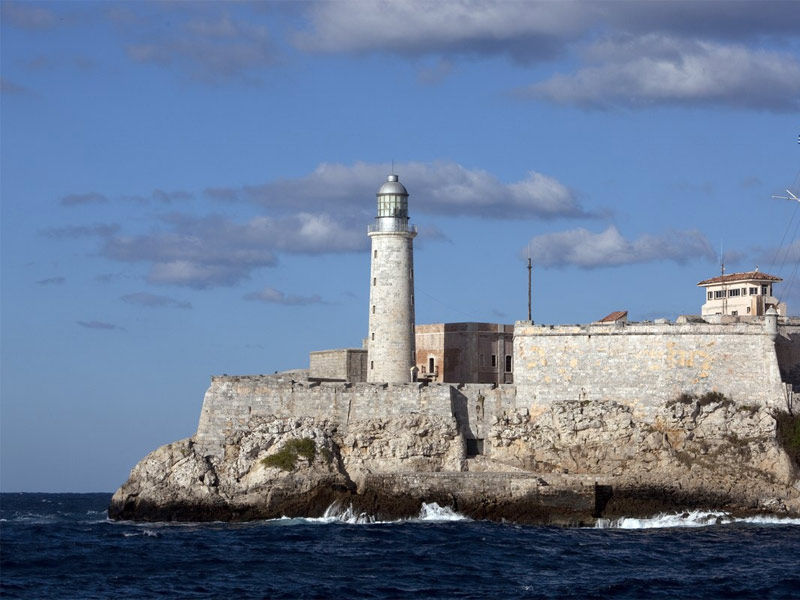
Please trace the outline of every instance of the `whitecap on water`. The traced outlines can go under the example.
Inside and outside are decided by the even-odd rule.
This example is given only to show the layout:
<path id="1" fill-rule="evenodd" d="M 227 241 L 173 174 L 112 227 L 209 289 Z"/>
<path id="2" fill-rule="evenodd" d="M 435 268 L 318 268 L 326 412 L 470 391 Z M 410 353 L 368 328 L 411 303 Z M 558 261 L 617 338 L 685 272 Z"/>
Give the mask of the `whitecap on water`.
<path id="1" fill-rule="evenodd" d="M 451 508 L 446 506 L 442 507 L 435 502 L 430 503 L 423 503 L 417 520 L 422 521 L 433 521 L 437 522 L 446 521 L 466 521 L 470 520 L 469 518 L 456 512 Z"/>
<path id="2" fill-rule="evenodd" d="M 335 501 L 326 510 L 323 516 L 316 518 L 302 518 L 296 520 L 307 523 L 336 523 L 359 524 L 379 524 L 409 522 L 435 522 L 458 521 L 469 521 L 469 518 L 456 512 L 451 507 L 442 507 L 435 502 L 429 503 L 422 503 L 419 515 L 415 518 L 390 521 L 380 521 L 375 516 L 354 510 L 352 503 L 346 507 Z M 282 516 L 282 520 L 287 518 Z"/>
<path id="3" fill-rule="evenodd" d="M 595 528 L 632 529 L 669 528 L 680 527 L 701 527 L 739 523 L 744 523 L 764 525 L 800 525 L 800 519 L 765 515 L 739 518 L 733 517 L 728 513 L 720 511 L 704 511 L 697 510 L 680 513 L 664 513 L 648 518 L 640 518 L 624 517 L 616 519 L 598 519 Z"/>

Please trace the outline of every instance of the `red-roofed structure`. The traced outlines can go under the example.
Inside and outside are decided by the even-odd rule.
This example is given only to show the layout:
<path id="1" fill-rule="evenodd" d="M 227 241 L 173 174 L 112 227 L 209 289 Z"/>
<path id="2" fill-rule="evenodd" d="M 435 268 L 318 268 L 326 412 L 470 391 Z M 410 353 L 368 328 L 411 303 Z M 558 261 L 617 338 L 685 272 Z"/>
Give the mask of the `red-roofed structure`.
<path id="1" fill-rule="evenodd" d="M 746 272 L 724 274 L 701 281 L 696 285 L 706 288 L 706 302 L 702 305 L 702 317 L 716 315 L 743 316 L 762 316 L 770 307 L 774 307 L 779 315 L 786 316 L 786 305 L 773 296 L 773 284 L 782 281 L 782 278 L 756 270 Z"/>

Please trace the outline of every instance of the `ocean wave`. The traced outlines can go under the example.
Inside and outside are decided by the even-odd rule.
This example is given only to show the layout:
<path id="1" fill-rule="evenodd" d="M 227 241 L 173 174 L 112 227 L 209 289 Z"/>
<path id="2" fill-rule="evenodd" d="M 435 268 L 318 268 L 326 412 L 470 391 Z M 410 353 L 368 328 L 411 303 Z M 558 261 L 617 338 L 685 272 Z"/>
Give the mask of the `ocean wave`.
<path id="1" fill-rule="evenodd" d="M 782 517 L 774 515 L 760 515 L 748 517 L 734 517 L 724 511 L 707 511 L 695 510 L 681 513 L 663 513 L 647 518 L 622 517 L 617 519 L 599 519 L 594 527 L 604 529 L 640 529 L 690 527 L 704 527 L 716 525 L 723 525 L 741 523 L 760 525 L 800 525 L 800 519 L 796 518 Z"/>
<path id="2" fill-rule="evenodd" d="M 418 519 L 412 519 L 412 521 L 432 521 L 436 522 L 451 521 L 470 521 L 471 519 L 455 511 L 451 508 L 447 506 L 443 507 L 434 502 L 432 504 L 424 503 L 423 502 Z"/>
<path id="3" fill-rule="evenodd" d="M 140 531 L 130 532 L 124 532 L 122 537 L 153 537 L 157 538 L 162 536 L 156 531 L 151 529 L 144 529 Z"/>
<path id="4" fill-rule="evenodd" d="M 412 522 L 436 522 L 469 521 L 469 518 L 456 512 L 450 507 L 442 507 L 437 502 L 427 503 L 423 502 L 417 517 L 385 521 L 379 520 L 374 516 L 367 513 L 355 511 L 351 503 L 347 508 L 338 502 L 334 502 L 326 510 L 322 517 L 312 518 L 289 519 L 284 517 L 272 521 L 296 521 L 308 523 L 320 523 L 325 524 L 329 523 L 364 524 L 382 524 Z"/>

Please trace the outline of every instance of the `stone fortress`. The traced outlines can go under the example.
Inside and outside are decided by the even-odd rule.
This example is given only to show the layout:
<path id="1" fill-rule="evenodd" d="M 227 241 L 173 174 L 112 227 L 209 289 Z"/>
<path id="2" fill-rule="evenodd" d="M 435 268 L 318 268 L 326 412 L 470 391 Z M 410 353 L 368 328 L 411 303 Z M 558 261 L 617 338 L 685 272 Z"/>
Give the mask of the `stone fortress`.
<path id="1" fill-rule="evenodd" d="M 408 224 L 408 192 L 393 173 L 378 190 L 376 223 L 367 229 L 371 242 L 369 329 L 364 348 L 311 352 L 308 371 L 295 371 L 292 376 L 215 376 L 207 395 L 198 432 L 209 453 L 221 451 L 216 441 L 226 428 L 251 416 L 280 415 L 326 417 L 346 423 L 372 417 L 419 413 L 454 416 L 469 446 L 491 457 L 492 445 L 485 442 L 485 417 L 571 399 L 621 402 L 644 414 L 684 393 L 700 395 L 713 390 L 733 400 L 768 407 L 786 407 L 800 391 L 800 318 L 785 317 L 786 306 L 772 296 L 772 285 L 781 279 L 757 271 L 711 279 L 697 284 L 708 289 L 709 301 L 703 308 L 704 317 L 682 316 L 674 322 L 630 323 L 624 318 L 574 326 L 541 325 L 519 320 L 514 326 L 488 323 L 447 323 L 415 326 L 413 245 L 416 229 Z M 748 289 L 758 288 L 751 297 L 754 308 L 752 317 L 722 312 L 719 295 L 739 281 Z M 235 386 L 236 394 L 216 392 Z"/>
<path id="2" fill-rule="evenodd" d="M 584 522 L 600 515 L 674 507 L 721 506 L 800 513 L 799 459 L 780 443 L 781 419 L 800 410 L 800 318 L 790 318 L 772 293 L 779 278 L 755 271 L 699 282 L 709 295 L 701 316 L 629 324 L 623 311 L 588 325 L 457 323 L 415 325 L 413 241 L 417 230 L 409 225 L 408 192 L 393 173 L 377 192 L 377 216 L 367 232 L 371 240 L 369 327 L 363 347 L 310 353 L 309 368 L 270 375 L 214 376 L 204 399 L 196 436 L 157 450 L 141 462 L 112 500 L 111 516 L 141 518 L 250 518 L 319 512 L 322 500 L 342 499 L 376 514 L 403 516 L 421 501 L 440 500 L 474 516 L 548 522 Z M 308 476 L 263 467 L 263 460 L 300 437 L 312 438 L 328 459 L 308 457 Z"/>

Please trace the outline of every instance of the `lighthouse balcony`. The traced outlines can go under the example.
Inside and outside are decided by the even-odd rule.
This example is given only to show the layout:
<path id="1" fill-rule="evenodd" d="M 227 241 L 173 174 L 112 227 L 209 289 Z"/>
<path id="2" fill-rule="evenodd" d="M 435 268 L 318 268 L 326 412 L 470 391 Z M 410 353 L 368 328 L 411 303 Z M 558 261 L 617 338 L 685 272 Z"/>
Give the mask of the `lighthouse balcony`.
<path id="1" fill-rule="evenodd" d="M 395 219 L 378 219 L 377 223 L 368 225 L 368 233 L 383 232 L 407 232 L 415 234 L 417 233 L 417 226 L 408 224 L 407 220 L 403 219 Z"/>

